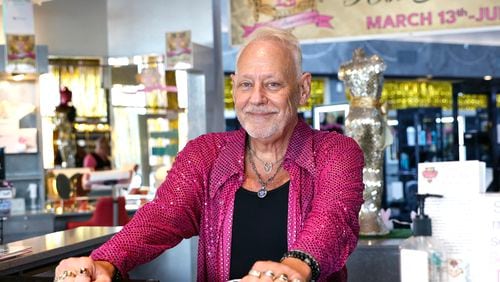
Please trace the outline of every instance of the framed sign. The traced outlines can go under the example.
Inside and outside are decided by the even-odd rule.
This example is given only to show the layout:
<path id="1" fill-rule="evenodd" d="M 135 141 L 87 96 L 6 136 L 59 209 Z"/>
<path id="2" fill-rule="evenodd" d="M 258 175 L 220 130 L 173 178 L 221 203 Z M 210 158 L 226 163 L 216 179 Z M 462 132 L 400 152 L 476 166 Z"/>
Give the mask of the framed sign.
<path id="1" fill-rule="evenodd" d="M 5 71 L 9 73 L 36 73 L 36 64 L 34 20 L 33 3 L 29 0 L 3 0 L 3 19 L 6 44 L 6 64 Z"/>
<path id="2" fill-rule="evenodd" d="M 35 35 L 21 35 L 7 34 L 6 37 L 7 55 L 6 72 L 13 73 L 35 73 L 36 71 Z"/>
<path id="3" fill-rule="evenodd" d="M 167 65 L 167 69 L 183 69 L 192 68 L 193 64 L 192 50 L 191 33 L 190 31 L 181 31 L 179 32 L 171 32 L 166 34 Z"/>

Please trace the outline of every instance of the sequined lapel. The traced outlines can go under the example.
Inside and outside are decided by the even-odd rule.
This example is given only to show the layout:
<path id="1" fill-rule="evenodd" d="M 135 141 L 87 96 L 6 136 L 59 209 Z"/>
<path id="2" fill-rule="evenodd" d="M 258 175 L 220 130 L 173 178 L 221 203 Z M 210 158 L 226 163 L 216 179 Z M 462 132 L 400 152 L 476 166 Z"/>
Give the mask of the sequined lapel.
<path id="1" fill-rule="evenodd" d="M 210 176 L 210 181 L 209 188 L 210 198 L 214 197 L 221 186 L 231 177 L 236 174 L 241 173 L 243 176 L 244 170 L 244 164 L 245 142 L 246 133 L 242 128 L 229 135 L 221 146 L 219 155 L 215 161 L 212 172 Z"/>
<path id="2" fill-rule="evenodd" d="M 313 130 L 303 120 L 299 120 L 297 124 L 291 137 L 287 153 L 285 159 L 289 159 L 290 162 L 295 162 L 299 166 L 306 169 L 312 176 L 316 170 L 314 161 L 313 140 Z M 287 165 L 285 161 L 285 169 Z"/>

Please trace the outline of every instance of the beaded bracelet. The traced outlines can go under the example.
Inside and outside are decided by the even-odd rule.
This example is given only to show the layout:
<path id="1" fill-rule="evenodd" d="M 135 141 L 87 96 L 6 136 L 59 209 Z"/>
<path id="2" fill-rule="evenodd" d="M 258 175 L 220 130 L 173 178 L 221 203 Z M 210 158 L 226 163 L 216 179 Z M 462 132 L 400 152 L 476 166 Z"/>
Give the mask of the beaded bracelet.
<path id="1" fill-rule="evenodd" d="M 119 282 L 123 281 L 122 278 L 122 276 L 119 270 L 115 266 L 115 272 L 114 270 L 113 276 L 111 280 L 113 282 Z"/>
<path id="2" fill-rule="evenodd" d="M 293 258 L 301 260 L 309 266 L 311 270 L 311 281 L 315 281 L 319 278 L 320 274 L 320 270 L 319 263 L 310 255 L 304 252 L 297 250 L 293 250 L 286 252 L 281 259 L 280 262 L 287 258 Z"/>

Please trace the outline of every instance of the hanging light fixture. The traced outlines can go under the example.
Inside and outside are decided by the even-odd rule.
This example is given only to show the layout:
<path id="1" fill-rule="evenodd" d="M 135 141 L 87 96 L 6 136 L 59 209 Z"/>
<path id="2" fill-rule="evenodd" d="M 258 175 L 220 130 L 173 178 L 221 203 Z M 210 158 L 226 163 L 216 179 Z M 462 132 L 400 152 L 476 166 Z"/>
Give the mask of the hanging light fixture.
<path id="1" fill-rule="evenodd" d="M 48 2 L 52 0 L 32 0 L 33 4 L 36 4 L 40 6 L 41 5 L 45 2 Z M 0 0 L 0 5 L 4 4 L 3 3 L 3 2 L 4 1 Z"/>

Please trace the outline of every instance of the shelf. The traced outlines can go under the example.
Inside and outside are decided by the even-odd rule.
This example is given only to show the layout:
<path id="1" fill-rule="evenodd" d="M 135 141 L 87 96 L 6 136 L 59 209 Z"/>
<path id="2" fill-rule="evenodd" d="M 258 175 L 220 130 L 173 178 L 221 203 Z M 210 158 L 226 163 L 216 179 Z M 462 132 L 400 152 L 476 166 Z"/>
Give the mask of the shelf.
<path id="1" fill-rule="evenodd" d="M 415 171 L 399 171 L 396 173 L 391 173 L 387 175 L 394 176 L 416 176 L 417 174 L 417 172 Z"/>
<path id="2" fill-rule="evenodd" d="M 83 117 L 77 116 L 74 123 L 94 124 L 105 123 L 107 124 L 109 122 L 107 117 L 103 116 L 104 117 Z"/>
<path id="3" fill-rule="evenodd" d="M 27 155 L 38 156 L 39 152 L 17 152 L 13 153 L 4 153 L 6 157 L 11 156 L 22 156 Z"/>
<path id="4" fill-rule="evenodd" d="M 415 148 L 417 145 L 413 145 L 414 146 L 408 145 L 399 145 L 401 149 L 402 148 Z M 429 148 L 433 146 L 431 145 L 438 146 L 435 144 L 427 145 L 427 144 L 425 145 L 420 145 L 419 144 L 418 147 L 423 148 Z"/>
<path id="5" fill-rule="evenodd" d="M 170 131 L 151 131 L 150 133 L 150 137 L 152 138 L 156 138 L 173 139 L 178 139 L 178 132 L 177 130 L 174 130 Z"/>
<path id="6" fill-rule="evenodd" d="M 13 181 L 28 180 L 40 180 L 44 178 L 44 176 L 40 174 L 11 174 L 7 173 L 6 175 L 6 179 L 9 181 Z"/>
<path id="7" fill-rule="evenodd" d="M 176 144 L 171 144 L 173 145 L 169 145 L 162 147 L 152 147 L 152 152 L 151 152 L 153 156 L 176 156 L 178 152 L 178 145 Z"/>

